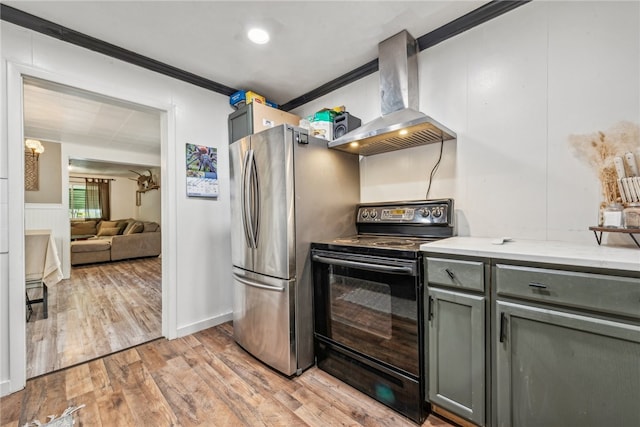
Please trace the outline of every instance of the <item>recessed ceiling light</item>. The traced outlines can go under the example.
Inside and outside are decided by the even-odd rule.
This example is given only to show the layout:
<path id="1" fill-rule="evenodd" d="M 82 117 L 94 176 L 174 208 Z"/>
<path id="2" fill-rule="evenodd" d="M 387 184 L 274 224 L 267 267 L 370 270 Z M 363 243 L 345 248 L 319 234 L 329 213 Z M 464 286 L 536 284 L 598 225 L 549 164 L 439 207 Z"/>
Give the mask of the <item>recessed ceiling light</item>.
<path id="1" fill-rule="evenodd" d="M 257 44 L 264 44 L 268 42 L 270 38 L 268 33 L 264 30 L 259 28 L 253 28 L 249 30 L 247 35 L 249 39 L 253 42 Z"/>

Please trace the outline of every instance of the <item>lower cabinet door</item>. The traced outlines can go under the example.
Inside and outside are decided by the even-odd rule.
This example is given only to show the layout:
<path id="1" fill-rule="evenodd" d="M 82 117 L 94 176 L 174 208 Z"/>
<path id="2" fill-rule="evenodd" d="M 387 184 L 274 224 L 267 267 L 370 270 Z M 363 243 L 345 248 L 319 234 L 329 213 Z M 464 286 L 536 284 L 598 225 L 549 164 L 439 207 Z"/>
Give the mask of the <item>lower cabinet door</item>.
<path id="1" fill-rule="evenodd" d="M 486 374 L 485 361 L 485 297 L 439 289 L 429 288 L 428 293 L 428 380 L 428 395 L 431 402 L 459 416 L 467 419 L 481 426 L 485 425 L 485 378 Z"/>
<path id="2" fill-rule="evenodd" d="M 497 425 L 518 427 L 533 426 L 640 426 L 640 326 L 502 301 L 497 301 L 495 350 L 497 371 L 496 376 Z"/>

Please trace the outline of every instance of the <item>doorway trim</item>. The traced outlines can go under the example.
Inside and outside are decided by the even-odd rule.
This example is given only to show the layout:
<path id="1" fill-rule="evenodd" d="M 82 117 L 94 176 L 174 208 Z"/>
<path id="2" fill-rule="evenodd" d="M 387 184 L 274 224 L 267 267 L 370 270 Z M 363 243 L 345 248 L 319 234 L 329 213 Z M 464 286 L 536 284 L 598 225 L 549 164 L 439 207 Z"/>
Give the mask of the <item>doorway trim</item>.
<path id="1" fill-rule="evenodd" d="M 11 191 L 24 183 L 23 144 L 24 139 L 23 122 L 23 77 L 27 76 L 50 81 L 96 93 L 102 95 L 154 108 L 161 111 L 161 203 L 162 251 L 164 255 L 162 259 L 162 335 L 169 339 L 177 338 L 177 308 L 176 304 L 177 280 L 177 263 L 175 257 L 167 256 L 172 248 L 177 247 L 176 224 L 177 213 L 176 202 L 176 169 L 171 167 L 169 151 L 175 149 L 175 107 L 170 104 L 162 104 L 152 100 L 131 95 L 128 91 L 117 91 L 104 85 L 99 81 L 82 79 L 76 76 L 54 73 L 22 64 L 7 62 L 7 126 L 8 174 L 9 190 L 8 201 L 10 208 L 8 214 L 9 236 L 9 279 L 8 283 L 9 331 L 9 382 L 3 384 L 2 395 L 23 389 L 26 385 L 26 308 L 24 300 L 25 289 L 24 234 L 25 227 L 24 216 L 24 191 Z"/>

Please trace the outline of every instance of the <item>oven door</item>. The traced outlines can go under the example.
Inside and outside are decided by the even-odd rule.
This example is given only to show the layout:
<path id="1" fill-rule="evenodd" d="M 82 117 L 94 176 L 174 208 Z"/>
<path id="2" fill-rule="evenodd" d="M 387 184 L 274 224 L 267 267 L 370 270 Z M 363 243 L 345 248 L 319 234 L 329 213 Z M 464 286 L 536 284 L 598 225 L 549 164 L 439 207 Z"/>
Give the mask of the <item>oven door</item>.
<path id="1" fill-rule="evenodd" d="M 421 285 L 418 260 L 406 260 L 319 250 L 312 250 L 314 282 L 315 325 L 316 336 L 343 347 L 366 358 L 416 378 L 420 377 L 421 320 Z"/>

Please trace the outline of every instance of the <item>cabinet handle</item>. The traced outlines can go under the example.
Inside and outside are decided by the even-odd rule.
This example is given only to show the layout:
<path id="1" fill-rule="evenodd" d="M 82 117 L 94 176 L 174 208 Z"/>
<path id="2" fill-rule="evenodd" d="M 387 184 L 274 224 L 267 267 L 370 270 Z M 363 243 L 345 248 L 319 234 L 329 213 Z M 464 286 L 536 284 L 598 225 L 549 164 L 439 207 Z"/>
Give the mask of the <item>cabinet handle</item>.
<path id="1" fill-rule="evenodd" d="M 540 283 L 535 282 L 531 282 L 527 285 L 530 287 L 540 289 L 546 289 L 547 287 L 547 285 Z"/>
<path id="2" fill-rule="evenodd" d="M 447 268 L 445 268 L 445 271 L 452 280 L 456 279 L 455 278 L 455 276 L 453 272 Z"/>
<path id="3" fill-rule="evenodd" d="M 429 296 L 428 303 L 428 321 L 431 321 L 433 318 L 433 297 L 431 296 Z"/>
<path id="4" fill-rule="evenodd" d="M 507 317 L 506 315 L 503 311 L 500 315 L 500 323 L 499 338 L 499 342 L 504 342 L 504 341 L 506 337 L 506 327 Z"/>

